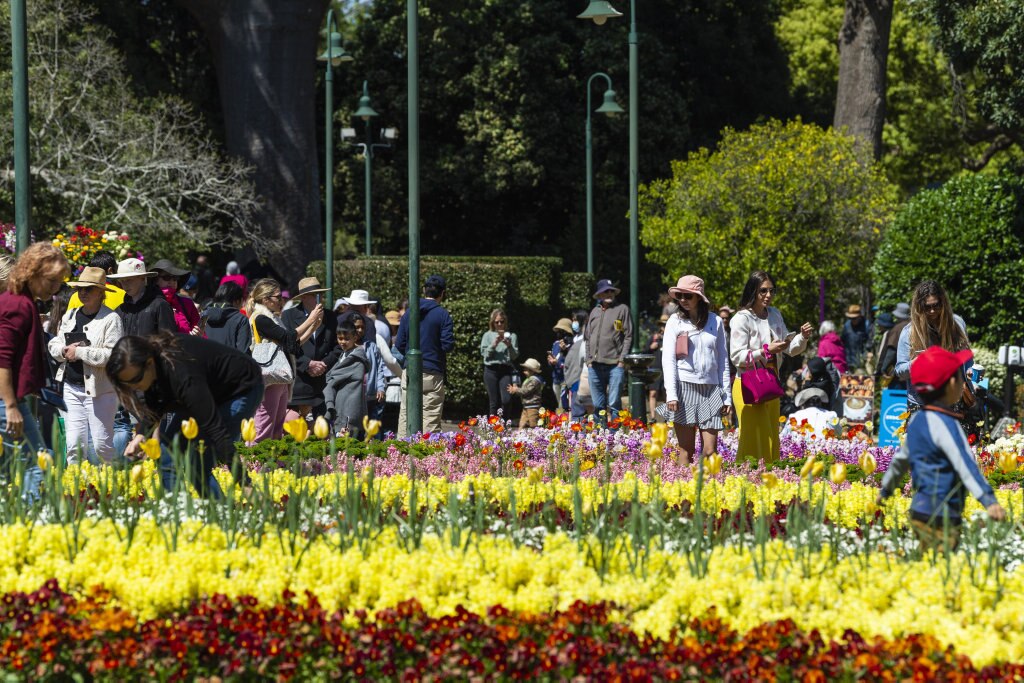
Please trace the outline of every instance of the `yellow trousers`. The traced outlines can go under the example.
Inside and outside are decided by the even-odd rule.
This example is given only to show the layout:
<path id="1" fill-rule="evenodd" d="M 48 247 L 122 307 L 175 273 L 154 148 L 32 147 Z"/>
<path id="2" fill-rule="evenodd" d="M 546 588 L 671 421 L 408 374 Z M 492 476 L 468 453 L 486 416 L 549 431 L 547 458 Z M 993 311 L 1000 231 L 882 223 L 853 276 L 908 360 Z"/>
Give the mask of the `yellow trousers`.
<path id="1" fill-rule="evenodd" d="M 746 405 L 743 401 L 740 377 L 736 377 L 732 390 L 733 404 L 737 413 L 739 431 L 736 463 L 747 461 L 757 464 L 762 459 L 767 463 L 777 461 L 780 456 L 780 400 L 776 399 L 756 405 Z"/>

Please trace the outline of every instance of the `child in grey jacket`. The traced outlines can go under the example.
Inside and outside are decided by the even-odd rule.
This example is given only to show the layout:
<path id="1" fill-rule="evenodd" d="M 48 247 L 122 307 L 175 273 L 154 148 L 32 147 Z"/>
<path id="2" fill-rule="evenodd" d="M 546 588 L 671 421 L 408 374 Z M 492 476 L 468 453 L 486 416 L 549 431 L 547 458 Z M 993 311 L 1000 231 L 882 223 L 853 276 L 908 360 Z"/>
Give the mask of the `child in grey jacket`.
<path id="1" fill-rule="evenodd" d="M 349 436 L 361 439 L 363 435 L 363 418 L 366 414 L 365 378 L 369 368 L 370 362 L 358 338 L 358 334 L 351 320 L 339 323 L 337 334 L 338 343 L 342 350 L 342 355 L 327 374 L 324 395 L 327 411 L 325 417 L 335 428 L 347 426 Z"/>

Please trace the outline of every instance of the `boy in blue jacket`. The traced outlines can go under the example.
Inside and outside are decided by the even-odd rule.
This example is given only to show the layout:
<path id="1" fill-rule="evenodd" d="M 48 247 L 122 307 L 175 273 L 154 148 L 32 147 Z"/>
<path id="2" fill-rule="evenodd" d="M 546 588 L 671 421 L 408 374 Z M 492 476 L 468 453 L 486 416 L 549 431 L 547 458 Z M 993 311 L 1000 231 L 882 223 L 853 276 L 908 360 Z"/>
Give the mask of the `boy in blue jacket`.
<path id="1" fill-rule="evenodd" d="M 967 438 L 960 425 L 961 415 L 949 409 L 962 397 L 965 381 L 961 367 L 974 356 L 970 350 L 951 352 L 934 345 L 918 356 L 910 366 L 910 380 L 923 402 L 923 409 L 910 416 L 903 445 L 884 476 L 878 503 L 891 495 L 906 471 L 910 468 L 914 492 L 910 512 L 910 522 L 920 539 L 923 550 L 955 548 L 958 543 L 966 490 L 980 501 L 992 519 L 1003 520 L 1006 513 L 997 501 L 992 488 L 981 473 L 970 450 Z"/>

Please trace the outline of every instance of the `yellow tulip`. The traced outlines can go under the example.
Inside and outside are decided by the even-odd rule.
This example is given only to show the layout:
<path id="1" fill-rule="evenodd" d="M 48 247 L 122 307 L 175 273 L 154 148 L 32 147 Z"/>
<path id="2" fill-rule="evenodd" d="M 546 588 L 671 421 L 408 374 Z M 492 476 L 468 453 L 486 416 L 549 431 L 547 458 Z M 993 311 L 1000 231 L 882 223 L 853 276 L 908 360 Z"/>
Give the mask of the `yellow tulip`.
<path id="1" fill-rule="evenodd" d="M 871 475 L 877 468 L 877 462 L 873 455 L 867 452 L 861 454 L 858 460 L 859 465 L 865 475 Z"/>
<path id="2" fill-rule="evenodd" d="M 836 463 L 831 466 L 829 476 L 831 481 L 836 484 L 841 484 L 846 481 L 846 465 L 842 463 Z"/>
<path id="3" fill-rule="evenodd" d="M 155 438 L 150 438 L 145 440 L 140 444 L 140 448 L 147 457 L 154 460 L 160 458 L 161 454 L 161 449 L 159 441 Z"/>
<path id="4" fill-rule="evenodd" d="M 777 476 L 773 473 L 769 472 L 764 472 L 761 476 L 762 483 L 765 487 L 769 489 L 773 488 L 778 485 L 779 481 Z"/>
<path id="5" fill-rule="evenodd" d="M 44 471 L 50 468 L 53 464 L 53 457 L 48 451 L 40 449 L 37 453 L 37 463 L 39 468 Z"/>
<path id="6" fill-rule="evenodd" d="M 308 438 L 309 434 L 308 424 L 305 419 L 300 417 L 290 421 L 286 421 L 283 426 L 284 431 L 293 437 L 293 439 L 299 443 L 303 443 Z"/>
<path id="7" fill-rule="evenodd" d="M 251 443 L 256 440 L 257 432 L 254 418 L 247 418 L 242 421 L 241 426 L 241 434 L 242 438 L 245 443 Z"/>
<path id="8" fill-rule="evenodd" d="M 997 464 L 1003 472 L 1008 473 L 1015 471 L 1017 467 L 1017 463 L 1015 453 L 1008 451 L 1002 451 L 997 458 Z"/>
<path id="9" fill-rule="evenodd" d="M 197 437 L 199 429 L 196 420 L 191 417 L 187 420 L 182 421 L 181 428 L 182 434 L 190 441 Z"/>
<path id="10" fill-rule="evenodd" d="M 655 423 L 650 425 L 651 435 L 651 442 L 661 448 L 663 448 L 667 442 L 668 434 L 668 425 L 665 423 Z"/>
<path id="11" fill-rule="evenodd" d="M 543 480 L 543 476 L 544 472 L 542 467 L 537 466 L 530 468 L 528 476 L 528 481 L 533 484 L 538 484 Z"/>
<path id="12" fill-rule="evenodd" d="M 808 456 L 805 462 L 800 471 L 800 477 L 805 478 L 810 475 L 811 475 L 814 468 L 815 462 L 815 455 L 811 454 L 813 455 Z"/>
<path id="13" fill-rule="evenodd" d="M 326 419 L 322 416 L 318 416 L 315 421 L 313 431 L 315 437 L 322 440 L 327 438 L 330 434 L 330 427 Z"/>
<path id="14" fill-rule="evenodd" d="M 814 477 L 820 477 L 824 470 L 824 464 L 820 462 L 816 462 L 813 466 L 811 472 Z"/>
<path id="15" fill-rule="evenodd" d="M 642 451 L 652 462 L 656 461 L 662 457 L 663 453 L 662 447 L 650 441 L 645 441 L 642 446 Z"/>
<path id="16" fill-rule="evenodd" d="M 366 435 L 365 440 L 368 441 L 374 437 L 379 431 L 382 423 L 378 420 L 371 420 L 368 416 L 364 416 L 363 421 L 363 427 Z"/>
<path id="17" fill-rule="evenodd" d="M 710 475 L 715 475 L 720 472 L 722 464 L 722 458 L 716 453 L 708 456 L 705 460 L 705 471 Z"/>
<path id="18" fill-rule="evenodd" d="M 135 484 L 139 484 L 142 482 L 144 474 L 144 467 L 140 464 L 135 464 L 131 470 L 130 477 L 131 481 Z"/>

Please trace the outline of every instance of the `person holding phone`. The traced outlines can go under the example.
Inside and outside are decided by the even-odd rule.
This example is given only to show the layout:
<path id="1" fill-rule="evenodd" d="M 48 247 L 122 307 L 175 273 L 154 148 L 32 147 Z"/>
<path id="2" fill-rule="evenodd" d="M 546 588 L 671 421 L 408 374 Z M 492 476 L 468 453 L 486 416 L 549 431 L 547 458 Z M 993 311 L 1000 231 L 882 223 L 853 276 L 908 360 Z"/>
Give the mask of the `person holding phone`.
<path id="1" fill-rule="evenodd" d="M 710 314 L 710 303 L 704 291 L 704 280 L 691 274 L 679 278 L 676 286 L 669 289 L 669 293 L 678 303 L 678 311 L 666 321 L 662 347 L 662 365 L 666 395 L 666 407 L 673 423 L 680 450 L 679 461 L 683 464 L 689 463 L 694 454 L 696 430 L 700 428 L 702 440 L 702 456 L 716 453 L 718 433 L 723 429 L 723 418 L 731 412 L 730 373 L 726 331 L 720 317 Z"/>
<path id="2" fill-rule="evenodd" d="M 507 419 L 512 396 L 508 388 L 515 384 L 516 369 L 513 364 L 519 354 L 517 334 L 508 331 L 508 317 L 503 309 L 497 308 L 490 313 L 488 331 L 483 334 L 479 346 L 484 366 L 484 380 L 489 399 L 488 415 L 497 415 L 500 409 L 503 416 Z"/>
<path id="3" fill-rule="evenodd" d="M 813 331 L 811 323 L 804 323 L 798 332 L 789 332 L 780 311 L 771 305 L 776 290 L 774 280 L 764 270 L 757 270 L 750 275 L 742 293 L 739 309 L 733 316 L 731 324 L 731 359 L 739 374 L 733 383 L 732 396 L 739 423 L 739 440 L 736 457 L 737 461 L 747 460 L 756 463 L 761 460 L 767 463 L 779 459 L 780 445 L 779 425 L 780 401 L 775 399 L 749 406 L 743 402 L 741 376 L 756 367 L 768 367 L 778 373 L 778 354 L 797 355 L 802 354 Z"/>
<path id="4" fill-rule="evenodd" d="M 67 408 L 65 420 L 68 465 L 87 459 L 95 464 L 113 462 L 115 458 L 113 435 L 114 419 L 118 404 L 116 392 L 105 371 L 112 349 L 122 335 L 121 318 L 103 302 L 108 286 L 104 269 L 96 267 L 86 267 L 77 280 L 66 283 L 78 292 L 82 306 L 68 310 L 62 317 L 56 333 L 48 344 L 48 352 L 60 364 L 55 378 L 63 383 L 63 398 Z"/>
<path id="5" fill-rule="evenodd" d="M 281 318 L 285 328 L 297 331 L 319 307 L 323 314 L 322 322 L 301 344 L 295 357 L 296 365 L 295 379 L 285 421 L 310 414 L 323 415 L 326 409 L 323 397 L 327 374 L 342 354 L 336 339 L 337 335 L 338 316 L 333 311 L 324 309 L 321 302 L 322 294 L 328 291 L 315 276 L 300 279 L 295 297 L 299 304 L 283 311 Z"/>

